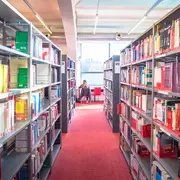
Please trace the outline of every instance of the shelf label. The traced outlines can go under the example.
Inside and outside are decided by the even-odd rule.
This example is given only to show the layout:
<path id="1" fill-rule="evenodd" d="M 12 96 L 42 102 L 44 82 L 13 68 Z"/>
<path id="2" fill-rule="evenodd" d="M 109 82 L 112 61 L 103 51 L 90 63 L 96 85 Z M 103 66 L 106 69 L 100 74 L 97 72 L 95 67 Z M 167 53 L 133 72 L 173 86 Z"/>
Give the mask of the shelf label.
<path id="1" fill-rule="evenodd" d="M 115 69 L 114 73 L 116 74 L 120 73 L 120 62 L 115 62 Z"/>
<path id="2" fill-rule="evenodd" d="M 62 61 L 61 66 L 61 72 L 64 73 L 65 73 L 65 63 L 66 62 Z"/>

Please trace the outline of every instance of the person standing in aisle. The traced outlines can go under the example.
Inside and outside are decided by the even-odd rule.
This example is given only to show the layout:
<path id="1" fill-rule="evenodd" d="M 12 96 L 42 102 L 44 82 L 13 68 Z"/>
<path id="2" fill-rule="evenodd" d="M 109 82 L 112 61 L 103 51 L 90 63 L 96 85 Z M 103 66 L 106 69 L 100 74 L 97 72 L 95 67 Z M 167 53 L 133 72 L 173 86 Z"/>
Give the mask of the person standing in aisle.
<path id="1" fill-rule="evenodd" d="M 78 99 L 78 102 L 81 102 L 81 99 L 84 97 L 86 97 L 87 103 L 89 100 L 89 103 L 91 99 L 91 95 L 89 86 L 87 85 L 87 81 L 85 80 L 83 80 L 83 85 L 82 83 L 79 87 L 79 90 L 81 90 L 80 93 L 80 95 Z"/>

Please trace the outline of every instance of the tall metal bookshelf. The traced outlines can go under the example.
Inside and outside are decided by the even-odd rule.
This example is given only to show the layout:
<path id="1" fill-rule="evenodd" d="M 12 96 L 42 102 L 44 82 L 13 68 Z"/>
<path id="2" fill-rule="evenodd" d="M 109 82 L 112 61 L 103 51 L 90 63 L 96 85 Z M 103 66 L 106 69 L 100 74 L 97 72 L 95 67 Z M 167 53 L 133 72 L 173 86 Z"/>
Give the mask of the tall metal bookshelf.
<path id="1" fill-rule="evenodd" d="M 63 55 L 62 58 L 62 106 L 62 131 L 63 133 L 67 133 L 68 132 L 68 128 L 74 114 L 75 108 L 75 85 L 76 87 L 75 80 L 75 61 L 70 58 L 66 55 Z"/>
<path id="2" fill-rule="evenodd" d="M 0 180 L 10 180 L 18 177 L 22 179 L 36 180 L 37 179 L 44 180 L 48 178 L 57 156 L 61 148 L 62 143 L 61 139 L 62 119 L 61 84 L 61 50 L 24 17 L 12 6 L 5 0 L 0 0 L 0 17 L 1 21 L 0 25 L 3 30 L 3 42 L 0 46 L 0 58 L 1 64 L 9 66 L 12 61 L 27 61 L 27 68 L 21 69 L 24 74 L 28 68 L 28 73 L 27 80 L 23 83 L 27 84 L 27 88 L 12 88 L 8 89 L 11 82 L 9 78 L 6 92 L 0 93 L 0 104 L 4 103 L 8 104 L 13 97 L 15 101 L 14 109 L 13 106 L 8 106 L 8 117 L 6 113 L 6 116 L 8 124 L 8 129 L 2 129 L 2 125 L 4 122 L 2 108 L 1 111 L 1 117 L 0 122 L 1 126 L 0 131 Z M 41 77 L 38 77 L 38 83 L 36 77 L 33 67 L 44 67 L 49 70 L 47 79 L 48 83 L 44 84 L 39 82 L 45 80 Z M 23 39 L 25 44 L 21 44 L 23 47 L 19 47 L 17 42 L 15 49 L 12 45 L 15 40 L 16 42 L 16 31 L 21 32 L 25 32 L 28 36 L 27 40 Z M 40 46 L 33 46 L 34 42 L 34 38 L 37 38 L 43 47 L 49 50 L 47 59 L 44 59 L 40 51 L 40 56 L 36 55 L 37 50 Z M 34 107 L 36 107 L 32 97 L 37 93 L 41 94 L 38 97 L 41 101 L 36 101 L 38 106 L 38 110 L 36 113 Z M 43 126 L 44 129 L 39 129 L 42 124 L 38 125 L 42 119 L 39 119 L 42 115 L 48 115 L 45 119 L 46 125 Z M 17 97 L 23 97 L 28 97 L 25 106 L 21 102 L 17 105 Z M 21 119 L 17 120 L 17 115 L 21 114 L 24 108 L 27 115 L 26 119 Z M 13 114 L 14 110 L 16 115 L 10 118 L 10 114 Z M 11 75 L 11 72 L 9 71 L 8 79 Z M 26 53 L 23 51 L 27 50 Z M 10 112 L 10 107 L 12 108 Z"/>
<path id="3" fill-rule="evenodd" d="M 180 94 L 177 87 L 179 83 L 178 79 L 179 75 L 180 39 L 179 34 L 180 30 L 179 26 L 180 10 L 180 6 L 177 7 L 156 23 L 138 38 L 120 52 L 120 57 L 121 61 L 120 70 L 120 102 L 119 106 L 120 120 L 120 142 L 119 146 L 129 166 L 133 179 L 145 178 L 149 180 L 159 178 L 163 179 L 167 178 L 175 180 L 180 179 L 179 162 L 180 157 L 178 153 L 179 149 L 180 136 L 179 127 L 179 119 L 177 115 L 174 116 L 170 114 L 175 109 L 176 113 L 180 112 L 175 108 L 178 107 Z M 167 148 L 171 150 L 165 152 Z M 179 36 L 175 36 L 176 32 Z M 143 148 L 143 153 L 141 150 Z"/>
<path id="4" fill-rule="evenodd" d="M 109 123 L 111 127 L 113 132 L 119 132 L 119 116 L 117 113 L 117 105 L 119 102 L 119 73 L 120 57 L 116 55 L 114 55 L 106 61 L 104 63 L 104 95 L 105 93 L 104 108 L 105 114 Z"/>

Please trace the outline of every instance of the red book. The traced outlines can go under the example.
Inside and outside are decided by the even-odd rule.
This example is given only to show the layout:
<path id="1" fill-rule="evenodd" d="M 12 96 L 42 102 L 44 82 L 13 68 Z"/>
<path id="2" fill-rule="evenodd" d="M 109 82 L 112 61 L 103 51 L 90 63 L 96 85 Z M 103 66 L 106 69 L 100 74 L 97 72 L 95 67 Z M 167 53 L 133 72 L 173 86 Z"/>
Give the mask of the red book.
<path id="1" fill-rule="evenodd" d="M 118 104 L 117 105 L 117 114 L 121 114 L 121 103 L 120 103 Z"/>

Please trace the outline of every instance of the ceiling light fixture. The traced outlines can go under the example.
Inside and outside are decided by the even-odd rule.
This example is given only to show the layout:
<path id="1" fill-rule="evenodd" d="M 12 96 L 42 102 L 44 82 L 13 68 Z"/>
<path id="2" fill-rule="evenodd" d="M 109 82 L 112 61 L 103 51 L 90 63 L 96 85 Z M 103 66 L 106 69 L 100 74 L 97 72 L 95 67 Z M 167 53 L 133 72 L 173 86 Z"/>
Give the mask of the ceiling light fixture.
<path id="1" fill-rule="evenodd" d="M 145 14 L 139 22 L 128 32 L 128 35 L 132 33 L 142 22 L 146 19 L 153 9 L 159 5 L 163 0 L 157 0 L 153 5 Z"/>
<path id="2" fill-rule="evenodd" d="M 128 33 L 128 35 L 132 33 L 143 21 L 148 17 L 146 16 L 145 16 L 131 29 Z"/>
<path id="3" fill-rule="evenodd" d="M 36 17 L 42 24 L 48 31 L 51 35 L 52 33 L 52 32 L 46 25 L 38 14 L 35 15 Z"/>
<path id="4" fill-rule="evenodd" d="M 97 8 L 95 21 L 94 32 L 93 34 L 95 35 L 98 21 L 98 13 L 100 0 L 98 0 Z"/>
<path id="5" fill-rule="evenodd" d="M 33 8 L 30 3 L 26 0 L 24 0 L 24 1 L 28 7 L 29 7 L 36 17 L 41 23 L 48 31 L 51 35 L 52 33 L 52 32 L 47 26 L 42 19 Z"/>
<path id="6" fill-rule="evenodd" d="M 96 33 L 96 29 L 98 20 L 98 14 L 96 14 L 95 24 L 94 29 L 94 35 Z"/>

